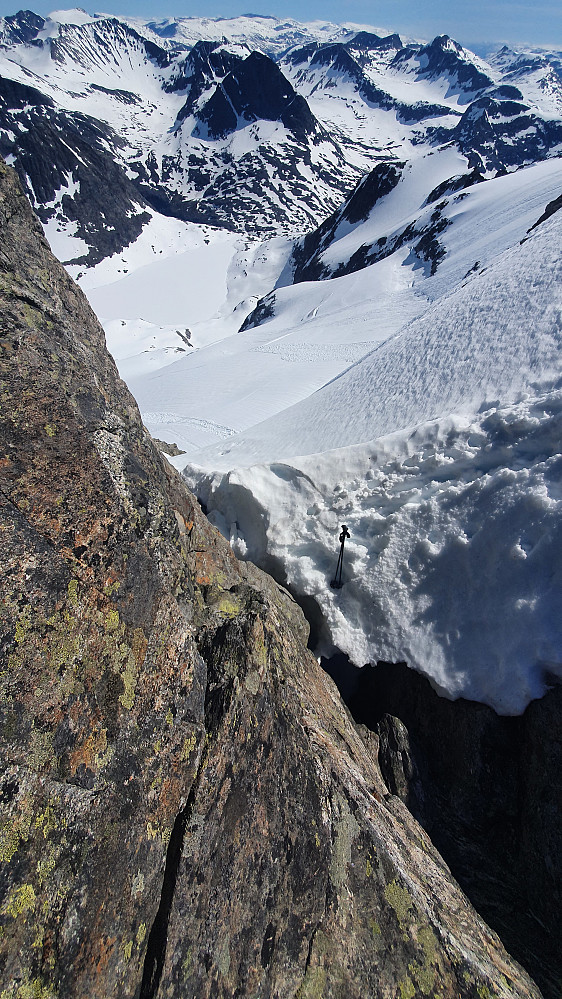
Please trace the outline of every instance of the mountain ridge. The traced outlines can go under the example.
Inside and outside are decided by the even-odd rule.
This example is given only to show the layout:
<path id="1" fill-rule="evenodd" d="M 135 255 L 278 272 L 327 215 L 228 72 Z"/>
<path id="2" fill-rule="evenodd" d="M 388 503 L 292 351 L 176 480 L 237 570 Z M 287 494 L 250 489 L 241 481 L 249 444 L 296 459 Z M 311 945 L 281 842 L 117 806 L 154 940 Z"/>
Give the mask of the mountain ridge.
<path id="1" fill-rule="evenodd" d="M 74 144 L 73 133 L 92 146 L 92 155 L 113 158 L 112 190 L 117 193 L 112 238 L 103 238 L 103 217 L 92 203 L 90 227 L 84 223 L 89 199 L 78 186 L 65 190 L 54 173 L 49 191 L 36 191 L 29 157 L 39 159 L 42 141 L 35 122 L 17 114 L 17 100 L 5 93 L 0 122 L 1 151 L 14 165 L 44 221 L 56 217 L 44 201 L 58 201 L 57 216 L 65 230 L 90 247 L 75 254 L 77 263 L 91 266 L 131 244 L 147 221 L 146 206 L 171 217 L 266 236 L 285 232 L 293 236 L 320 223 L 351 192 L 361 173 L 373 168 L 378 160 L 402 160 L 452 141 L 487 178 L 558 153 L 562 145 L 562 91 L 556 55 L 520 56 L 503 52 L 488 65 L 443 34 L 427 44 L 403 42 L 397 34 L 382 36 L 364 28 L 300 25 L 301 44 L 294 38 L 297 22 L 267 21 L 284 43 L 251 58 L 251 48 L 259 45 L 258 35 L 248 35 L 249 19 L 198 22 L 199 41 L 182 34 L 184 21 L 175 19 L 155 33 L 154 22 L 108 16 L 61 15 L 61 24 L 22 11 L 0 22 L 0 72 L 6 80 L 37 88 L 55 104 L 50 116 L 54 143 Z M 201 29 L 220 23 L 225 30 L 221 38 L 209 38 L 203 54 Z M 251 82 L 236 78 L 259 63 L 263 72 Z M 65 152 L 66 173 L 76 178 L 81 154 L 76 147 L 71 171 Z M 97 148 L 91 129 L 98 114 L 102 148 Z M 518 94 L 505 92 L 504 77 L 510 84 L 516 77 Z M 127 226 L 127 201 L 137 223 Z M 279 98 L 289 100 L 293 114 L 283 110 Z M 236 69 L 240 59 L 252 59 L 245 70 Z M 20 148 L 23 126 L 29 155 Z M 259 212 L 254 192 L 259 186 L 261 201 Z M 255 93 L 263 92 L 261 103 L 255 105 Z M 83 202 L 71 211 L 70 201 Z"/>

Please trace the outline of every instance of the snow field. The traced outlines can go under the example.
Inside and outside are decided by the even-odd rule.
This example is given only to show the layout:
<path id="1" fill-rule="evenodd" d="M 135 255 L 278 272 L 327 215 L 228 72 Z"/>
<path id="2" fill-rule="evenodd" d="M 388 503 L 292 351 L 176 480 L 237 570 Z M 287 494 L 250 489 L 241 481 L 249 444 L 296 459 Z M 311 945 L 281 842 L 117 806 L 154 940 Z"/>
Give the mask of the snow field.
<path id="1" fill-rule="evenodd" d="M 166 409 L 185 419 L 190 433 L 183 441 L 189 460 L 198 461 L 199 448 L 209 444 L 207 433 L 198 438 L 193 420 L 205 419 L 240 432 L 305 399 L 368 352 L 378 337 L 389 335 L 422 310 L 424 300 L 412 298 L 407 289 L 409 271 L 393 261 L 385 261 L 377 282 L 365 271 L 335 281 L 295 286 L 283 297 L 287 307 L 277 320 L 207 345 L 161 370 L 131 379 L 129 385 L 143 412 Z M 373 290 L 380 287 L 380 298 L 373 299 Z"/>
<path id="2" fill-rule="evenodd" d="M 516 241 L 515 258 L 519 259 L 519 241 L 555 195 L 562 180 L 562 160 L 553 160 L 473 187 L 461 201 L 450 199 L 451 226 L 442 235 L 448 252 L 432 278 L 405 247 L 369 268 L 335 279 L 276 288 L 273 318 L 240 335 L 237 331 L 258 297 L 282 280 L 291 244 L 283 238 L 259 243 L 209 231 L 207 246 L 186 226 L 188 244 L 174 236 L 165 252 L 178 254 L 169 265 L 152 252 L 147 230 L 132 250 L 138 267 L 147 257 L 155 262 L 113 284 L 87 291 L 94 307 L 106 322 L 109 344 L 143 412 L 173 412 L 178 419 L 173 431 L 181 437 L 189 461 L 225 468 L 294 455 L 297 439 L 299 454 L 361 442 L 436 415 L 443 400 L 453 408 L 466 402 L 465 370 L 477 372 L 475 387 L 489 382 L 489 398 L 503 398 L 508 371 L 519 385 L 521 364 L 531 343 L 520 323 L 507 368 L 502 327 L 497 327 L 493 309 L 486 330 L 490 351 L 483 351 L 475 325 L 487 320 L 483 299 L 507 303 L 527 285 L 527 267 L 532 265 L 536 233 L 522 248 L 515 282 L 501 274 L 489 281 L 494 255 Z M 115 341 L 116 334 L 127 334 L 136 315 L 159 326 L 165 320 L 191 330 L 197 353 L 177 354 L 177 333 L 159 345 L 170 348 L 163 354 L 145 353 L 130 362 L 125 359 L 138 352 Z M 327 412 L 317 413 L 313 401 L 305 412 L 290 410 L 373 349 L 373 383 L 356 385 L 349 371 L 350 389 L 345 399 L 337 394 Z M 461 158 L 451 150 L 418 160 L 407 174 L 409 207 L 422 203 L 429 187 L 448 170 L 457 171 Z M 435 316 L 431 311 L 400 339 L 396 337 L 428 309 L 428 299 L 444 296 L 464 278 L 472 291 L 463 291 L 438 340 L 431 335 Z M 346 241 L 350 253 L 363 243 L 364 229 L 378 226 L 378 210 L 390 225 L 396 217 L 382 201 L 364 224 L 356 227 L 333 245 Z M 215 442 L 208 432 L 209 423 L 252 434 L 218 441 L 212 455 L 199 452 Z M 551 247 L 545 253 L 544 278 L 556 282 L 560 267 L 557 252 Z M 273 433 L 280 451 L 270 454 L 267 429 L 256 425 L 285 410 Z M 165 282 L 166 293 L 154 292 L 168 265 L 173 279 Z M 440 371 L 443 364 L 453 366 L 446 385 Z M 197 316 L 197 308 L 207 309 L 207 317 Z M 390 390 L 397 372 L 401 372 L 394 391 Z M 467 275 L 478 259 L 480 270 Z M 127 326 L 119 326 L 118 317 L 126 318 Z M 538 315 L 538 327 L 548 317 Z M 191 260 L 201 263 L 190 271 Z"/>
<path id="3" fill-rule="evenodd" d="M 206 242 L 194 225 L 190 240 L 191 246 L 174 254 L 161 254 L 147 246 L 149 260 L 118 280 L 98 288 L 88 289 L 88 296 L 93 308 L 102 320 L 142 318 L 158 325 L 184 323 L 188 325 L 199 322 L 212 316 L 223 302 L 227 295 L 226 275 L 236 244 L 236 238 L 225 232 Z M 126 271 L 127 250 L 118 255 L 122 263 L 122 268 Z"/>
<path id="4" fill-rule="evenodd" d="M 228 449 L 201 452 L 193 459 L 199 464 L 222 469 L 320 452 L 363 442 L 454 412 L 474 413 L 493 400 L 509 403 L 543 379 L 551 379 L 559 371 L 562 333 L 562 264 L 558 241 L 562 232 L 562 220 L 557 214 L 539 227 L 524 244 L 508 250 L 464 285 L 434 304 L 406 327 L 374 348 L 372 352 L 314 395 L 230 440 Z"/>
<path id="5" fill-rule="evenodd" d="M 427 675 L 440 695 L 484 701 L 501 714 L 520 714 L 530 700 L 544 694 L 550 676 L 562 677 L 562 619 L 559 612 L 562 589 L 562 391 L 558 390 L 500 409 L 492 408 L 473 420 L 453 416 L 362 445 L 283 464 L 279 462 L 216 474 L 187 469 L 187 479 L 210 511 L 209 517 L 229 540 L 238 555 L 279 573 L 280 567 L 294 590 L 315 598 L 327 623 L 320 652 L 331 653 L 331 644 L 346 652 L 354 663 L 405 659 L 411 667 Z M 344 555 L 344 587 L 337 592 L 330 588 L 339 550 L 338 535 L 344 522 L 351 533 Z"/>
<path id="6" fill-rule="evenodd" d="M 283 575 L 296 591 L 316 598 L 326 621 L 324 644 L 340 647 L 358 665 L 381 658 L 405 661 L 428 676 L 441 695 L 483 701 L 502 714 L 518 714 L 547 688 L 549 675 L 562 677 L 562 385 L 562 264 L 559 250 L 562 222 L 555 214 L 524 242 L 501 255 L 486 271 L 432 307 L 420 318 L 302 403 L 219 446 L 199 452 L 197 465 L 187 467 L 185 476 L 239 554 Z M 338 552 L 338 534 L 344 522 L 351 531 L 344 563 L 345 584 L 341 592 L 330 589 Z"/>

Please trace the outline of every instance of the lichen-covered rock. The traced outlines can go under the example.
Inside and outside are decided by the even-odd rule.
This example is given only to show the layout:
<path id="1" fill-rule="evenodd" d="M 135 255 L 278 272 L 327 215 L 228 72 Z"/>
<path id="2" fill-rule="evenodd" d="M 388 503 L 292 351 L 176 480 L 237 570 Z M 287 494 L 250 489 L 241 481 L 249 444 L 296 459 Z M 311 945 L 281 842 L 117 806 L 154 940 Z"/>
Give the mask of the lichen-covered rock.
<path id="1" fill-rule="evenodd" d="M 251 565 L 240 565 L 144 432 L 137 409 L 105 349 L 103 334 L 84 298 L 52 256 L 12 171 L 0 164 L 0 405 L 0 517 L 2 548 L 0 663 L 0 999 L 185 999 L 189 997 L 388 997 L 392 999 L 509 999 L 541 995 L 468 903 L 431 843 L 399 799 L 387 794 L 372 747 L 353 727 L 333 685 L 307 650 L 305 620 L 287 593 Z"/>

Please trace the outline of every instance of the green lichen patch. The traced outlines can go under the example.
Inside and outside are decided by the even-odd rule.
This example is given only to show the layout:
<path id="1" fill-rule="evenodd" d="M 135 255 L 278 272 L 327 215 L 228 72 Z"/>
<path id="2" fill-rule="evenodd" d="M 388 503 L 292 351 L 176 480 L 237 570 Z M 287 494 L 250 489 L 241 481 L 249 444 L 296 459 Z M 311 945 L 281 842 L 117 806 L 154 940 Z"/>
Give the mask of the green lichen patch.
<path id="1" fill-rule="evenodd" d="M 261 684 L 260 674 L 256 671 L 250 671 L 245 678 L 244 682 L 244 686 L 252 696 L 256 696 L 260 690 Z"/>
<path id="2" fill-rule="evenodd" d="M 75 609 L 78 605 L 78 592 L 79 582 L 76 578 L 72 578 L 69 582 L 67 589 L 67 598 L 69 607 Z"/>
<path id="3" fill-rule="evenodd" d="M 398 983 L 399 999 L 414 999 L 416 992 L 416 987 L 410 978 L 406 976 L 407 977 Z"/>
<path id="4" fill-rule="evenodd" d="M 17 852 L 21 844 L 27 841 L 29 834 L 29 817 L 22 821 L 22 817 L 19 815 L 14 818 L 9 818 L 3 819 L 0 825 L 0 862 L 5 863 L 9 863 Z"/>
<path id="5" fill-rule="evenodd" d="M 365 866 L 365 873 L 367 878 L 371 878 L 375 875 L 377 868 L 377 859 L 375 851 L 371 851 L 371 853 L 367 856 Z"/>
<path id="6" fill-rule="evenodd" d="M 408 966 L 410 973 L 418 988 L 424 996 L 430 996 L 434 987 L 436 976 L 436 970 L 429 964 L 417 964 L 412 962 Z"/>
<path id="7" fill-rule="evenodd" d="M 239 615 L 241 611 L 242 605 L 240 601 L 236 599 L 233 595 L 227 592 L 228 593 L 221 593 L 217 600 L 217 608 L 224 617 L 233 618 Z"/>
<path id="8" fill-rule="evenodd" d="M 198 740 L 196 734 L 192 732 L 192 735 L 185 740 L 183 744 L 181 754 L 181 759 L 186 762 L 190 757 L 197 745 Z"/>
<path id="9" fill-rule="evenodd" d="M 56 759 L 56 755 L 53 746 L 53 734 L 33 728 L 31 732 L 31 740 L 28 749 L 28 762 L 33 770 L 40 771 L 49 765 L 54 763 Z"/>
<path id="10" fill-rule="evenodd" d="M 15 919 L 29 911 L 35 909 L 36 899 L 35 891 L 32 885 L 26 883 L 13 888 L 9 893 L 2 907 L 3 912 Z"/>
<path id="11" fill-rule="evenodd" d="M 377 941 L 381 936 L 382 933 L 380 925 L 373 917 L 369 921 L 369 927 L 373 940 Z"/>
<path id="12" fill-rule="evenodd" d="M 408 890 L 395 879 L 385 886 L 384 893 L 386 900 L 393 909 L 395 913 L 402 931 L 405 932 L 410 929 L 411 921 L 411 914 L 414 907 L 412 899 Z"/>
<path id="13" fill-rule="evenodd" d="M 40 978 L 36 977 L 32 979 L 28 978 L 12 982 L 9 987 L 0 993 L 0 999 L 57 999 L 58 993 L 54 986 L 44 982 Z"/>
<path id="14" fill-rule="evenodd" d="M 118 611 L 115 609 L 111 609 L 107 614 L 104 621 L 104 626 L 106 631 L 110 633 L 114 632 L 119 628 L 120 620 Z"/>
<path id="15" fill-rule="evenodd" d="M 27 662 L 32 659 L 36 669 L 41 660 L 46 664 L 41 676 L 44 685 L 49 677 L 56 677 L 58 698 L 62 701 L 84 692 L 84 683 L 89 677 L 96 678 L 102 668 L 108 668 L 121 677 L 122 687 L 119 700 L 123 708 L 130 711 L 134 704 L 139 669 L 145 659 L 147 643 L 142 629 L 136 629 L 129 635 L 117 609 L 74 577 L 68 584 L 66 604 L 48 617 L 32 612 L 28 606 L 16 623 L 16 648 L 8 659 L 12 669 L 25 669 Z M 39 767 L 49 758 L 49 748 L 46 744 L 34 746 L 33 751 Z"/>
<path id="16" fill-rule="evenodd" d="M 308 967 L 303 981 L 296 994 L 295 999 L 322 999 L 324 991 L 326 986 L 327 976 L 325 969 L 321 967 L 312 968 Z"/>
<path id="17" fill-rule="evenodd" d="M 37 863 L 36 868 L 38 881 L 41 886 L 49 880 L 56 866 L 56 860 L 55 856 L 52 852 Z"/>

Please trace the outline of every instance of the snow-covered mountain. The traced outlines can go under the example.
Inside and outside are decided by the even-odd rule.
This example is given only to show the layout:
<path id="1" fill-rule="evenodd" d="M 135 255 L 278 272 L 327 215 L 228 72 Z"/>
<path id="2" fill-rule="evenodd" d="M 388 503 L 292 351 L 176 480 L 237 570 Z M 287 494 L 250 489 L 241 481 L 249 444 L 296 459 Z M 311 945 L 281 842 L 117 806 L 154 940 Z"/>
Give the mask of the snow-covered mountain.
<path id="1" fill-rule="evenodd" d="M 297 236 L 322 222 L 355 187 L 362 174 L 380 163 L 400 163 L 450 143 L 467 158 L 466 169 L 488 177 L 555 155 L 562 145 L 560 56 L 498 52 L 488 64 L 443 35 L 426 44 L 405 42 L 396 34 L 379 34 L 362 26 L 294 22 L 254 16 L 231 19 L 173 19 L 160 22 L 98 15 L 91 17 L 82 11 L 57 12 L 45 19 L 27 11 L 0 20 L 0 152 L 16 167 L 41 218 L 77 242 L 66 241 L 66 260 L 90 267 L 131 245 L 155 213 L 247 234 Z"/>
<path id="2" fill-rule="evenodd" d="M 181 82 L 186 88 L 186 99 L 169 134 L 151 154 L 145 169 L 136 163 L 130 168 L 138 171 L 141 188 L 156 207 L 164 200 L 163 209 L 171 214 L 245 232 L 272 233 L 310 226 L 325 213 L 328 206 L 337 202 L 357 176 L 357 170 L 347 163 L 345 155 L 312 113 L 305 99 L 296 92 L 278 67 L 267 55 L 256 51 L 237 54 L 218 43 L 197 43 L 182 66 Z M 151 191 L 156 185 L 160 194 L 151 198 Z"/>
<path id="3" fill-rule="evenodd" d="M 361 29 L 361 25 L 346 23 L 339 24 L 320 20 L 303 23 L 290 18 L 282 19 L 267 15 L 249 14 L 232 18 L 216 17 L 203 17 L 167 18 L 160 20 L 147 20 L 136 18 L 120 18 L 144 36 L 151 38 L 163 47 L 173 50 L 179 46 L 192 47 L 202 38 L 214 43 L 226 41 L 230 44 L 242 44 L 254 51 L 259 51 L 275 59 L 291 48 L 314 40 L 319 42 L 330 41 L 348 37 Z"/>
<path id="4" fill-rule="evenodd" d="M 0 152 L 16 167 L 43 222 L 56 219 L 58 226 L 81 241 L 73 258 L 90 266 L 131 243 L 151 216 L 150 209 L 172 217 L 258 233 L 294 232 L 317 223 L 355 183 L 359 172 L 347 159 L 324 125 L 315 119 L 302 95 L 297 94 L 270 56 L 236 39 L 243 34 L 247 19 L 220 25 L 232 28 L 230 40 L 204 37 L 201 22 L 176 24 L 174 45 L 162 27 L 168 46 L 156 44 L 154 28 L 116 18 L 57 14 L 46 20 L 27 12 L 0 21 Z M 295 35 L 290 25 L 275 36 L 288 42 Z M 304 25 L 297 38 L 315 37 Z M 322 37 L 331 30 L 327 25 L 315 32 Z M 182 39 L 182 24 L 193 44 Z"/>
<path id="5" fill-rule="evenodd" d="M 559 250 L 562 197 L 562 54 L 498 48 L 485 61 L 444 35 L 423 43 L 365 25 L 304 24 L 272 18 L 142 20 L 68 11 L 43 18 L 25 11 L 0 21 L 0 151 L 19 171 L 55 251 L 84 288 L 105 326 L 108 342 L 153 434 L 185 452 L 171 460 L 188 474 L 217 523 L 237 548 L 316 601 L 322 620 L 324 649 L 336 644 L 359 665 L 378 656 L 407 659 L 447 695 L 482 699 L 502 713 L 518 713 L 562 668 L 562 638 L 553 609 L 561 594 L 559 515 L 560 316 L 562 307 Z M 328 586 L 342 520 L 351 530 L 343 590 Z"/>

